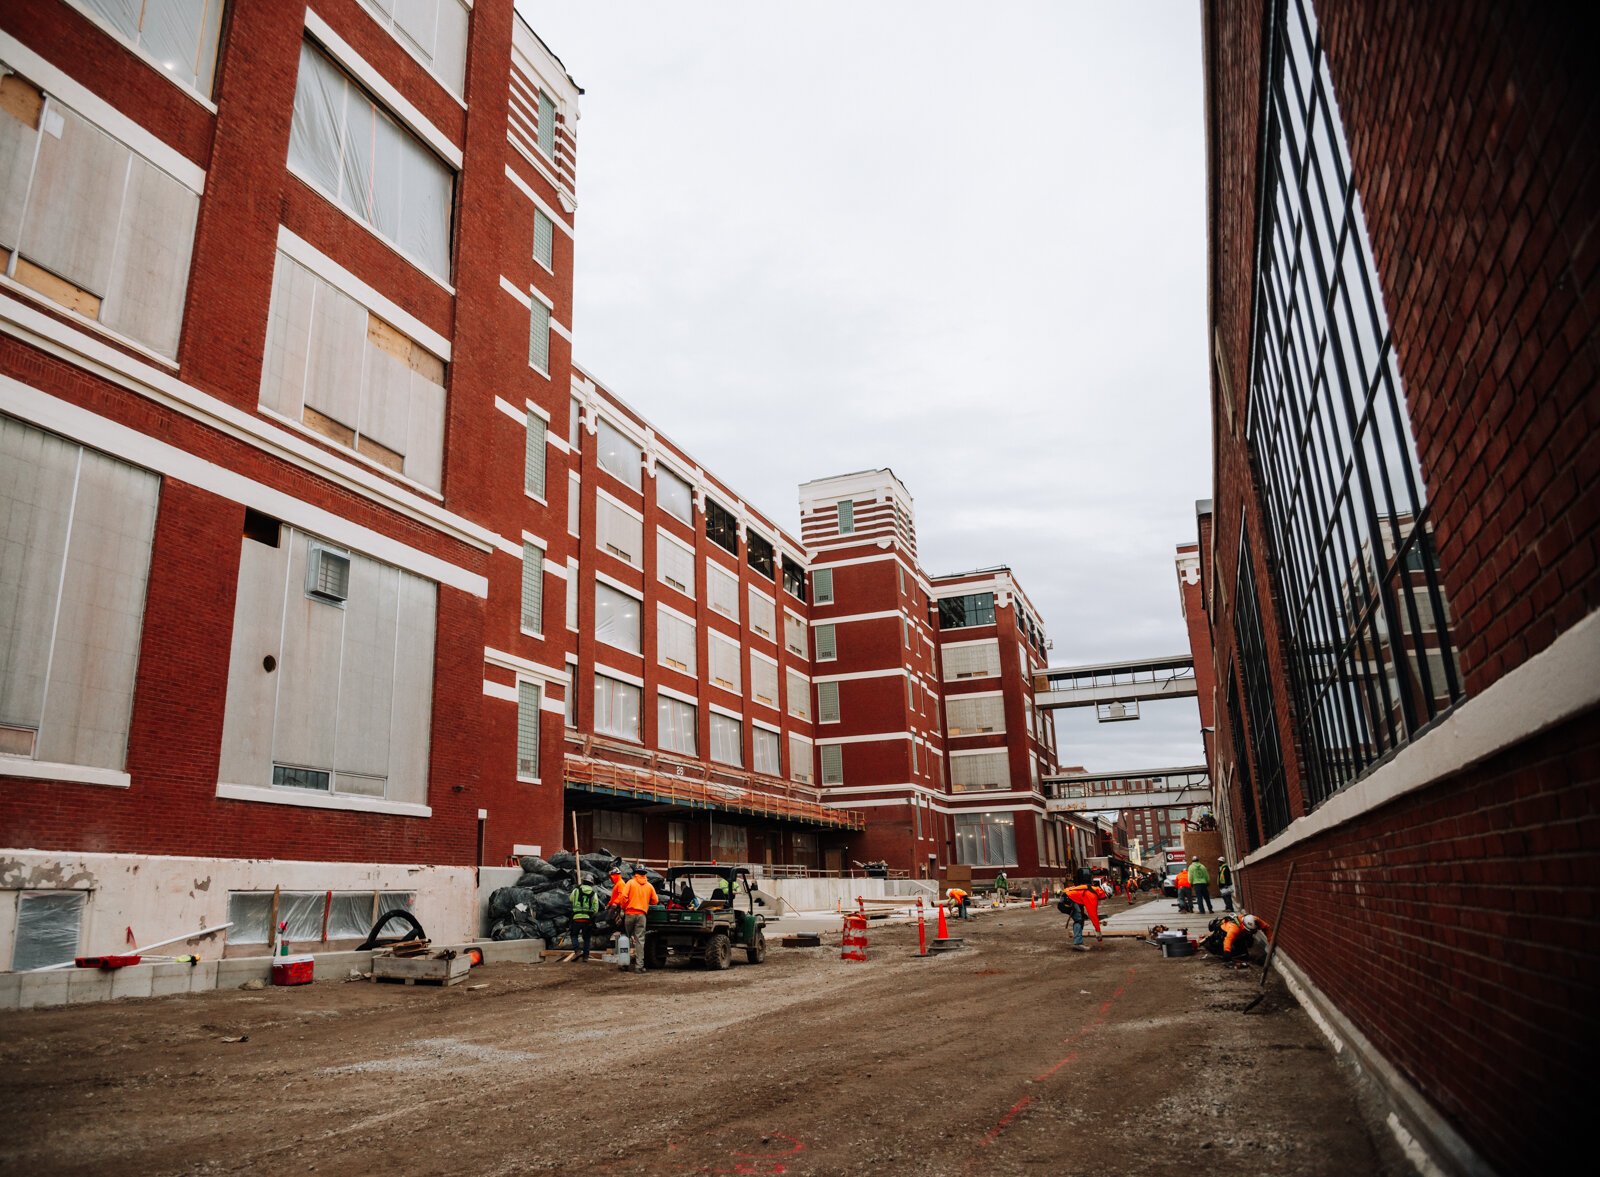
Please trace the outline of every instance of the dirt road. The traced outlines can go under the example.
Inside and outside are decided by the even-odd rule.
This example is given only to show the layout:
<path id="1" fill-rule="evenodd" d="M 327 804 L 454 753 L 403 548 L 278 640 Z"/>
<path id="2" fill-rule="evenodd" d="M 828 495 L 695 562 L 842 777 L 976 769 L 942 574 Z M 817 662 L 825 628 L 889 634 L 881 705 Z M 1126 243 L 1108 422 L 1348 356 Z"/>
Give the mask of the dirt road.
<path id="1" fill-rule="evenodd" d="M 772 950 L 766 964 L 713 973 L 680 966 L 636 977 L 603 965 L 484 965 L 466 985 L 445 990 L 320 981 L 309 988 L 235 992 L 0 1014 L 0 1171 L 21 1173 L 380 1173 L 837 1174 L 1192 1173 L 1196 1167 L 1288 1174 L 1403 1173 L 1391 1141 L 1362 1111 L 1353 1085 L 1307 1017 L 1281 997 L 1242 1017 L 1257 978 L 1205 959 L 1163 960 L 1154 948 L 1124 939 L 1082 955 L 1068 951 L 1057 913 L 1022 910 L 965 924 L 970 947 L 942 958 L 914 960 L 915 930 L 874 928 L 868 963 L 844 964 L 833 950 Z"/>

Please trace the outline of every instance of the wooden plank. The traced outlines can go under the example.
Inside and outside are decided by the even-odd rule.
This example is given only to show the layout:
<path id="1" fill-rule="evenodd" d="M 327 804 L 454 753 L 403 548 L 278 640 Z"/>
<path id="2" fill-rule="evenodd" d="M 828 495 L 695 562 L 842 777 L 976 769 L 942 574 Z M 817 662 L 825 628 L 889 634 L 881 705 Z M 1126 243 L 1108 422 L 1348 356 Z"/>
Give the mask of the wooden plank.
<path id="1" fill-rule="evenodd" d="M 372 969 L 374 979 L 408 979 L 436 983 L 451 983 L 467 974 L 471 961 L 463 954 L 446 959 L 441 957 L 401 958 L 382 956 L 374 957 Z"/>

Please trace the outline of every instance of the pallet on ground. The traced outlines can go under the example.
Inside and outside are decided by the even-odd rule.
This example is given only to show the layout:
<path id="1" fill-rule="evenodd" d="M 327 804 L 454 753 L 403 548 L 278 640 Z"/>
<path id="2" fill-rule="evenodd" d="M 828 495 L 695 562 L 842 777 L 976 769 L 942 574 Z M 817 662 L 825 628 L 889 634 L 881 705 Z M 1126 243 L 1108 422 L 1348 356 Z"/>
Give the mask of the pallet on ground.
<path id="1" fill-rule="evenodd" d="M 385 981 L 409 985 L 424 984 L 443 986 L 455 985 L 465 979 L 471 966 L 471 961 L 466 955 L 448 951 L 435 956 L 410 957 L 374 956 L 372 964 L 372 979 L 375 983 Z"/>

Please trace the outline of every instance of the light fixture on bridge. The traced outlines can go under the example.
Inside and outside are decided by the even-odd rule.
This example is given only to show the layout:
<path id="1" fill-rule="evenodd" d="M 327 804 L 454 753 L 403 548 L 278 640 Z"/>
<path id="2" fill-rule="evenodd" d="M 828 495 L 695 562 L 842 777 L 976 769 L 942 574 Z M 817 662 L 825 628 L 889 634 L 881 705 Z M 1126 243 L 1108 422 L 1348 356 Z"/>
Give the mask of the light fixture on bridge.
<path id="1" fill-rule="evenodd" d="M 1114 701 L 1096 704 L 1096 714 L 1098 723 L 1135 720 L 1140 719 L 1139 704 L 1137 700 L 1129 701 Z"/>

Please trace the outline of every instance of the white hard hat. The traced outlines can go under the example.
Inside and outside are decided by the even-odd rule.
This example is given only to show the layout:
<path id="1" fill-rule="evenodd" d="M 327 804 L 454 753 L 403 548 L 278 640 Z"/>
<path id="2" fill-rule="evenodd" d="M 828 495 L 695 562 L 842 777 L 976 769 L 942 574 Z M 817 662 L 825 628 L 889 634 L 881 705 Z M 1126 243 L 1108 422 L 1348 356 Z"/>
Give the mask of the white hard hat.
<path id="1" fill-rule="evenodd" d="M 1257 918 L 1252 914 L 1247 914 L 1243 916 L 1242 923 L 1244 927 L 1251 930 L 1255 930 L 1258 925 Z"/>

